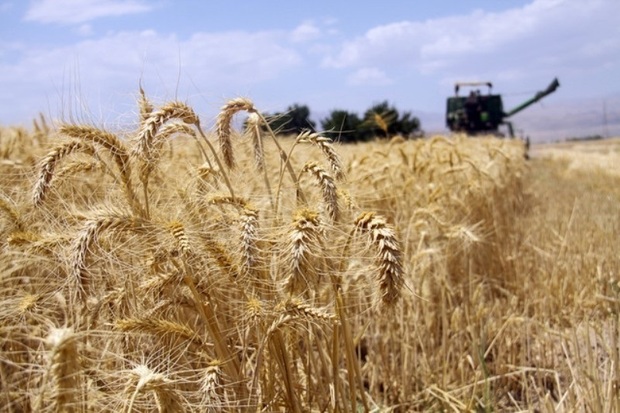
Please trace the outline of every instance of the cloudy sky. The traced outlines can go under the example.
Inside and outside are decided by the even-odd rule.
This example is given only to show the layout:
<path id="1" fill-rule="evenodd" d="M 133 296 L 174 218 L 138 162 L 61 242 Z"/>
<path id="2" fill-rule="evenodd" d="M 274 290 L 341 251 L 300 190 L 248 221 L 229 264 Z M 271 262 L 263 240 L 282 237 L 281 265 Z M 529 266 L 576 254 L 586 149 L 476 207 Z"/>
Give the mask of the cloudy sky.
<path id="1" fill-rule="evenodd" d="M 208 124 L 228 98 L 247 96 L 264 112 L 284 111 L 292 103 L 307 104 L 318 121 L 335 108 L 361 113 L 373 104 L 384 100 L 419 117 L 425 131 L 443 130 L 445 99 L 453 93 L 454 81 L 492 80 L 495 92 L 502 93 L 506 110 L 517 105 L 558 77 L 562 86 L 553 94 L 513 118 L 516 128 L 538 140 L 593 134 L 620 134 L 620 0 L 449 0 L 419 1 L 397 0 L 370 1 L 212 0 L 199 1 L 145 0 L 0 0 L 0 124 L 29 123 L 40 112 L 54 119 L 73 119 L 111 128 L 135 121 L 135 104 L 139 83 L 156 103 L 178 98 L 192 105 Z"/>

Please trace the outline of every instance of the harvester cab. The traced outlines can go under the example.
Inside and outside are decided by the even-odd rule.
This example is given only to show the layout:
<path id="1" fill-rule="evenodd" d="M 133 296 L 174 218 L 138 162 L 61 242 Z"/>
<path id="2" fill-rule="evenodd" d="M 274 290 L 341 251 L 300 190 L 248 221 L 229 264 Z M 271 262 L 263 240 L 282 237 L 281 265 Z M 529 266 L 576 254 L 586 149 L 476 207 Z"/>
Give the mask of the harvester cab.
<path id="1" fill-rule="evenodd" d="M 452 131 L 465 133 L 470 135 L 485 134 L 501 135 L 499 125 L 507 125 L 509 137 L 514 137 L 514 131 L 512 125 L 508 120 L 509 117 L 519 112 L 553 92 L 560 86 L 557 77 L 545 90 L 537 92 L 535 96 L 507 112 L 504 111 L 501 94 L 492 94 L 492 82 L 463 82 L 455 84 L 455 95 L 447 99 L 446 125 Z M 471 88 L 467 96 L 459 96 L 459 90 L 464 87 Z M 480 92 L 477 88 L 487 86 L 486 94 Z"/>

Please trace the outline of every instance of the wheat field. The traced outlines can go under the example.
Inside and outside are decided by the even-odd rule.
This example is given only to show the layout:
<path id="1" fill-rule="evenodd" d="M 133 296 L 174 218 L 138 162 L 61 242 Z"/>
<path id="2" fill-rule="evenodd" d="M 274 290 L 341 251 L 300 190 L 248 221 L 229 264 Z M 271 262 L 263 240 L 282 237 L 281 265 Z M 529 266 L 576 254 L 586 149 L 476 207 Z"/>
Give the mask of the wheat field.
<path id="1" fill-rule="evenodd" d="M 620 140 L 595 144 L 536 146 L 526 161 L 522 142 L 488 137 L 438 136 L 417 140 L 394 139 L 354 145 L 338 145 L 316 133 L 277 139 L 250 99 L 234 99 L 225 104 L 212 130 L 205 130 L 193 108 L 182 102 L 152 103 L 141 90 L 135 129 L 118 133 L 87 124 L 52 122 L 37 116 L 32 129 L 6 125 L 0 129 L 0 412 L 205 412 L 228 411 L 357 412 L 460 411 L 620 412 L 619 388 L 620 239 Z M 231 126 L 241 116 L 248 116 L 244 131 Z"/>

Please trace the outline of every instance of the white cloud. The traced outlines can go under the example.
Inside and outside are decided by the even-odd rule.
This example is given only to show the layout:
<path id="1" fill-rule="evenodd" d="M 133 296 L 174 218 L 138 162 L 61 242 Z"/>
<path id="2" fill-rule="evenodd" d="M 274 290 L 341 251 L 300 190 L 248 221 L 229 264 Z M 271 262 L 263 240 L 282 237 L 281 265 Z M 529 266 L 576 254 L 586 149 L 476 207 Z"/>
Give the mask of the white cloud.
<path id="1" fill-rule="evenodd" d="M 499 12 L 476 11 L 467 15 L 453 16 L 421 21 L 406 21 L 378 26 L 369 30 L 362 36 L 343 43 L 337 52 L 326 56 L 322 62 L 324 67 L 342 68 L 383 67 L 388 74 L 392 69 L 413 70 L 423 74 L 471 74 L 492 75 L 498 71 L 512 68 L 540 72 L 563 66 L 588 65 L 593 68 L 611 59 L 616 65 L 620 64 L 620 42 L 611 40 L 620 38 L 620 27 L 617 23 L 617 17 L 620 13 L 620 2 L 613 0 L 592 0 L 587 2 L 571 0 L 535 0 L 528 5 Z"/>
<path id="2" fill-rule="evenodd" d="M 25 21 L 32 21 L 44 23 L 79 24 L 103 17 L 118 16 L 130 14 L 143 13 L 152 9 L 148 2 L 141 0 L 35 0 L 30 5 L 25 16 Z"/>
<path id="3" fill-rule="evenodd" d="M 356 72 L 349 76 L 347 83 L 350 85 L 359 86 L 381 86 L 388 85 L 392 83 L 391 79 L 381 70 L 373 67 L 374 68 L 362 68 L 356 71 Z"/>
<path id="4" fill-rule="evenodd" d="M 321 31 L 312 21 L 308 21 L 301 24 L 294 29 L 291 34 L 291 40 L 294 42 L 304 42 L 317 39 L 321 36 Z"/>
<path id="5" fill-rule="evenodd" d="M 81 36 L 89 36 L 93 34 L 94 32 L 92 26 L 89 24 L 83 24 L 76 28 L 77 35 L 78 34 Z"/>
<path id="6" fill-rule="evenodd" d="M 191 94 L 206 93 L 212 98 L 230 98 L 264 81 L 276 79 L 284 72 L 299 65 L 302 57 L 286 46 L 286 37 L 278 32 L 247 32 L 197 33 L 185 40 L 173 35 L 165 35 L 149 30 L 140 32 L 115 32 L 101 38 L 84 40 L 69 46 L 54 48 L 20 49 L 12 62 L 0 61 L 0 103 L 20 102 L 12 106 L 11 114 L 17 119 L 37 112 L 47 102 L 51 116 L 61 116 L 59 112 L 67 110 L 66 105 L 74 107 L 77 101 L 86 102 L 108 116 L 123 112 L 121 102 L 133 103 L 133 94 L 140 79 L 148 92 L 171 100 L 178 94 L 181 99 Z"/>

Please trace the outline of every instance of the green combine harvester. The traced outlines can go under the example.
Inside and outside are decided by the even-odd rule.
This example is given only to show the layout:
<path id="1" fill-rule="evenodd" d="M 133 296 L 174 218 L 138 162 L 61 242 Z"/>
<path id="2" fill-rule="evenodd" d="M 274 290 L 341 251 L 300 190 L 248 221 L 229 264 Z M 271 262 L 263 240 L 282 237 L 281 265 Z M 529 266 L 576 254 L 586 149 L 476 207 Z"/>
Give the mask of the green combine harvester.
<path id="1" fill-rule="evenodd" d="M 492 82 L 478 82 L 456 83 L 455 88 L 455 96 L 448 98 L 447 103 L 446 122 L 447 126 L 451 131 L 465 133 L 469 135 L 488 134 L 503 136 L 499 131 L 499 125 L 507 125 L 509 137 L 514 137 L 514 130 L 512 124 L 507 119 L 555 91 L 559 86 L 559 82 L 556 77 L 545 90 L 537 92 L 535 96 L 507 112 L 504 112 L 501 94 L 491 94 Z M 471 90 L 468 96 L 459 96 L 459 90 L 464 86 L 473 88 L 481 86 L 488 86 L 488 91 L 487 95 L 481 94 L 479 90 Z"/>

